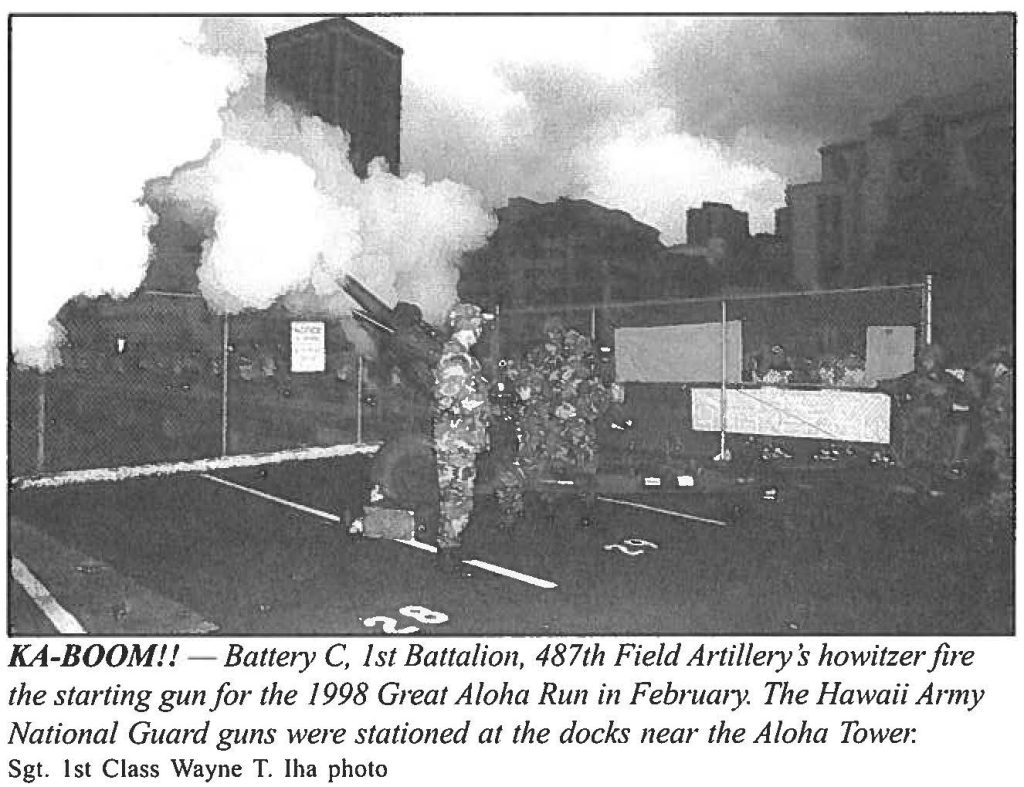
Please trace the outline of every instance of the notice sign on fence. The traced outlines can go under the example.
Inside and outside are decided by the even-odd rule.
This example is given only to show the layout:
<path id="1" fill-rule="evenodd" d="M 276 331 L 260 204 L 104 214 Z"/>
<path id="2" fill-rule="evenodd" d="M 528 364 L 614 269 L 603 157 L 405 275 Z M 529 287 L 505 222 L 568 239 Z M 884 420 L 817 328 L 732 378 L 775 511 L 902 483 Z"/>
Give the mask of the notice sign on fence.
<path id="1" fill-rule="evenodd" d="M 311 372 L 324 372 L 326 368 L 325 323 L 318 321 L 292 321 L 291 326 L 291 369 L 292 373 Z"/>

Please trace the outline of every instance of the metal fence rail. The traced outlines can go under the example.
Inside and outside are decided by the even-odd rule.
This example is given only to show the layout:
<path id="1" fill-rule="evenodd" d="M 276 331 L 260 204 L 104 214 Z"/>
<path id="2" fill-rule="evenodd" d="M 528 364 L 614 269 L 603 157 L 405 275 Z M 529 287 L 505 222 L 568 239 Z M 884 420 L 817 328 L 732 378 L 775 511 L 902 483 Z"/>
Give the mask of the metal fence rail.
<path id="1" fill-rule="evenodd" d="M 210 312 L 201 298 L 193 295 L 145 292 L 121 301 L 107 299 L 69 304 L 58 317 L 68 332 L 59 367 L 44 373 L 8 364 L 8 476 L 158 462 L 172 462 L 303 447 L 321 447 L 375 438 L 385 417 L 367 399 L 374 387 L 360 377 L 365 367 L 336 325 L 328 325 L 326 371 L 315 373 L 293 373 L 289 367 L 289 315 L 273 310 L 227 318 Z"/>
<path id="2" fill-rule="evenodd" d="M 500 345 L 505 356 L 514 356 L 541 339 L 546 318 L 557 316 L 567 325 L 614 350 L 615 330 L 619 328 L 720 322 L 724 310 L 728 320 L 742 321 L 744 354 L 749 354 L 779 346 L 799 356 L 864 354 L 866 328 L 871 325 L 914 325 L 922 341 L 931 340 L 930 304 L 928 284 L 916 284 L 824 291 L 744 294 L 713 298 L 616 302 L 501 310 L 499 319 Z"/>

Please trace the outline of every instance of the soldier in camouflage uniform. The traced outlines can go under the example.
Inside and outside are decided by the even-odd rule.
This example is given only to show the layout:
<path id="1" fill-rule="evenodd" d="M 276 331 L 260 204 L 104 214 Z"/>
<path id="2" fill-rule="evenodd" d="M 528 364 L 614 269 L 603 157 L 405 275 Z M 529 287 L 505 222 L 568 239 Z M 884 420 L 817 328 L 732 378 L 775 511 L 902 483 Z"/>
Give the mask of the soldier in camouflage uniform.
<path id="1" fill-rule="evenodd" d="M 584 506 L 581 524 L 593 523 L 596 495 L 597 449 L 596 421 L 610 405 L 610 390 L 600 379 L 591 341 L 578 332 L 566 328 L 559 318 L 550 318 L 545 325 L 545 339 L 541 345 L 529 351 L 523 364 L 511 370 L 510 375 L 519 398 L 518 451 L 514 471 L 504 474 L 498 493 L 499 504 L 503 511 L 515 514 L 522 511 L 522 492 L 529 481 L 540 479 L 571 480 L 579 490 Z"/>
<path id="2" fill-rule="evenodd" d="M 1013 517 L 1014 477 L 1014 371 L 1011 353 L 1003 348 L 990 353 L 983 363 L 982 370 L 987 379 L 987 391 L 981 407 L 984 448 L 991 458 L 994 484 L 987 501 L 988 513 L 998 522 L 1012 524 Z"/>
<path id="3" fill-rule="evenodd" d="M 447 315 L 451 336 L 445 345 L 435 372 L 433 430 L 441 504 L 441 521 L 437 541 L 439 562 L 443 568 L 453 572 L 459 568 L 462 535 L 469 522 L 472 510 L 477 455 L 488 448 L 487 428 L 491 416 L 486 382 L 481 373 L 481 367 L 470 351 L 481 335 L 483 323 L 481 310 L 473 304 L 460 303 Z"/>
<path id="4" fill-rule="evenodd" d="M 894 418 L 892 444 L 895 457 L 902 467 L 927 473 L 936 473 L 947 467 L 954 458 L 955 424 L 950 416 L 954 403 L 961 398 L 963 385 L 943 369 L 944 353 L 939 345 L 930 345 L 920 350 L 916 370 L 896 380 L 884 383 L 878 387 L 892 394 L 898 406 Z"/>

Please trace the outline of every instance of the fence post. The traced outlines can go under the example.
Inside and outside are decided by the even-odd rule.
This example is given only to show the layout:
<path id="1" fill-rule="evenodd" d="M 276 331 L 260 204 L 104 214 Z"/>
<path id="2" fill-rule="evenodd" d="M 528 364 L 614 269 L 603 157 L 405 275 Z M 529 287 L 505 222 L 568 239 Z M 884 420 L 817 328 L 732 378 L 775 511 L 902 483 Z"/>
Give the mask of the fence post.
<path id="1" fill-rule="evenodd" d="M 356 419 L 356 444 L 362 444 L 362 437 L 363 431 L 362 424 L 363 410 L 362 406 L 363 396 L 363 385 L 364 363 L 363 357 L 360 353 L 358 357 L 357 368 L 357 396 Z"/>
<path id="2" fill-rule="evenodd" d="M 37 445 L 36 466 L 37 472 L 43 472 L 45 465 L 45 435 L 46 413 L 46 372 L 39 372 L 39 381 L 37 403 Z"/>
<path id="3" fill-rule="evenodd" d="M 500 304 L 496 304 L 494 308 L 494 316 L 493 337 L 491 346 L 492 350 L 492 362 L 494 366 L 492 372 L 496 378 L 499 375 L 500 363 L 502 359 L 501 334 L 501 309 Z"/>
<path id="4" fill-rule="evenodd" d="M 727 301 L 721 300 L 721 380 L 720 403 L 720 455 L 721 461 L 726 461 L 726 420 L 727 398 L 726 378 L 727 370 Z"/>
<path id="5" fill-rule="evenodd" d="M 926 274 L 925 280 L 924 299 L 924 336 L 925 344 L 931 346 L 933 338 L 933 274 Z"/>
<path id="6" fill-rule="evenodd" d="M 228 359 L 229 337 L 229 318 L 226 313 L 223 319 L 221 372 L 222 376 L 221 419 L 221 455 L 226 456 L 228 452 L 228 387 L 229 365 Z"/>

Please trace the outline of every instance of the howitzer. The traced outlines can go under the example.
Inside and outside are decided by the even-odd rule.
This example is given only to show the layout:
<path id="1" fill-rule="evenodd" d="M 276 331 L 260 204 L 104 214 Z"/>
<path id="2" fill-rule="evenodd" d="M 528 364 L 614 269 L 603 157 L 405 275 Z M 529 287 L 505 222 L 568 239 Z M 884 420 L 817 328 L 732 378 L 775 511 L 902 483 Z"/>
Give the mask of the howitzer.
<path id="1" fill-rule="evenodd" d="M 354 316 L 367 331 L 378 340 L 384 353 L 393 358 L 407 379 L 427 393 L 431 392 L 434 384 L 434 370 L 440 358 L 443 347 L 443 340 L 435 328 L 409 309 L 390 308 L 353 277 L 347 275 L 343 282 L 343 290 L 363 308 L 352 311 Z"/>

